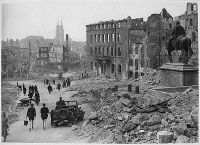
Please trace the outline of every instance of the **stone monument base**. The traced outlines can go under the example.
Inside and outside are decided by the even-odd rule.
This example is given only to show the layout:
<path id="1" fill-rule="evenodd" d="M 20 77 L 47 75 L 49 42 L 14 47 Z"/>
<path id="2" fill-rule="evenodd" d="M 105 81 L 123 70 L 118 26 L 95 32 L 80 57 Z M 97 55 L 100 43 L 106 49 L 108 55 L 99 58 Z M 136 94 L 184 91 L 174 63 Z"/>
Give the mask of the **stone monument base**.
<path id="1" fill-rule="evenodd" d="M 192 65 L 188 65 L 183 63 L 168 63 L 160 67 L 161 73 L 161 86 L 169 87 L 173 87 L 184 86 L 198 85 L 198 68 Z"/>

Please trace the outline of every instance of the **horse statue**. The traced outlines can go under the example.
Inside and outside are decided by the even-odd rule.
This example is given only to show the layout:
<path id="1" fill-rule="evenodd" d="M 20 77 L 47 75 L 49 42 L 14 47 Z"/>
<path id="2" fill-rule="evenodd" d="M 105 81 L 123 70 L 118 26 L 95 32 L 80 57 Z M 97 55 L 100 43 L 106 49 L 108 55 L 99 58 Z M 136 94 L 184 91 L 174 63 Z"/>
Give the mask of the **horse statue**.
<path id="1" fill-rule="evenodd" d="M 191 40 L 190 38 L 185 36 L 182 36 L 178 38 L 178 43 L 177 41 L 178 50 L 181 50 L 182 54 L 185 53 L 185 57 L 182 61 L 180 57 L 179 58 L 179 62 L 181 62 L 187 64 L 189 59 L 193 53 L 193 51 L 191 47 Z M 166 48 L 168 52 L 168 58 L 171 64 L 173 60 L 172 61 L 172 57 L 171 52 L 175 50 L 175 47 L 171 44 L 173 43 L 168 43 L 168 46 Z"/>

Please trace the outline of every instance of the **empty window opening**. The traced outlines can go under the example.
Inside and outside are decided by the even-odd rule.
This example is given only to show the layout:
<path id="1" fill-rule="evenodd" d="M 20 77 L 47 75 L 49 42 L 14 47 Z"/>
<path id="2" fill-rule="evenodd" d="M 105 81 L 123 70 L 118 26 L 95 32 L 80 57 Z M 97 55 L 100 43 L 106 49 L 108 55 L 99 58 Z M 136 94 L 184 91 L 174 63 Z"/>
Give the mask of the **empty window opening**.
<path id="1" fill-rule="evenodd" d="M 114 64 L 111 64 L 111 73 L 114 73 Z"/>
<path id="2" fill-rule="evenodd" d="M 129 59 L 129 66 L 133 66 L 133 59 Z"/>
<path id="3" fill-rule="evenodd" d="M 118 65 L 118 73 L 121 74 L 121 65 Z"/>

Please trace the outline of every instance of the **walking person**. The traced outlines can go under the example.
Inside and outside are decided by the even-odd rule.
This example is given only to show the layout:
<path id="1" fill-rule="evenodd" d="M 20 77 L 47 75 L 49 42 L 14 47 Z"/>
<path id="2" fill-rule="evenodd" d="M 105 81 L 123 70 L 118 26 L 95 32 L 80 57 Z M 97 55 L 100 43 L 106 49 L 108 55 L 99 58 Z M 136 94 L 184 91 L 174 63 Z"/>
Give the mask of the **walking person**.
<path id="1" fill-rule="evenodd" d="M 26 94 L 26 88 L 24 86 L 23 91 L 24 97 Z"/>
<path id="2" fill-rule="evenodd" d="M 46 83 L 47 86 L 49 84 L 49 80 L 47 78 Z"/>
<path id="3" fill-rule="evenodd" d="M 32 92 L 34 93 L 35 89 L 33 85 L 31 87 Z"/>
<path id="4" fill-rule="evenodd" d="M 66 81 L 64 79 L 63 84 L 63 88 L 67 87 L 66 86 Z"/>
<path id="5" fill-rule="evenodd" d="M 4 111 L 2 114 L 2 121 L 1 119 L 2 123 L 2 137 L 4 137 L 4 143 L 6 140 L 7 135 L 9 135 L 7 131 L 9 127 L 8 124 L 8 117 L 7 119 L 6 115 Z"/>
<path id="6" fill-rule="evenodd" d="M 38 90 L 37 86 L 36 87 L 36 84 L 34 88 L 36 93 Z"/>
<path id="7" fill-rule="evenodd" d="M 46 81 L 44 78 L 44 86 L 46 82 Z"/>
<path id="8" fill-rule="evenodd" d="M 67 87 L 70 87 L 71 81 L 69 77 L 68 76 L 66 82 L 67 80 Z"/>
<path id="9" fill-rule="evenodd" d="M 49 86 L 47 87 L 49 94 L 53 91 L 52 87 L 49 83 Z"/>
<path id="10" fill-rule="evenodd" d="M 53 83 L 55 86 L 55 80 L 53 78 Z"/>
<path id="11" fill-rule="evenodd" d="M 47 117 L 48 118 L 49 109 L 47 108 L 45 103 L 44 102 L 43 106 L 40 111 L 42 120 L 43 120 L 43 128 L 45 131 L 46 121 Z"/>
<path id="12" fill-rule="evenodd" d="M 38 91 L 36 91 L 35 94 L 35 101 L 37 105 L 39 104 L 40 100 L 40 96 Z"/>
<path id="13" fill-rule="evenodd" d="M 23 86 L 22 86 L 24 90 L 25 86 L 23 82 Z"/>
<path id="14" fill-rule="evenodd" d="M 60 90 L 61 86 L 61 84 L 59 82 L 57 85 L 57 89 Z"/>
<path id="15" fill-rule="evenodd" d="M 32 103 L 30 108 L 28 108 L 26 119 L 27 119 L 28 116 L 29 118 L 29 122 L 30 126 L 29 131 L 31 131 L 31 127 L 33 130 L 34 120 L 35 116 L 36 118 L 36 111 L 34 107 L 34 103 L 33 105 Z"/>

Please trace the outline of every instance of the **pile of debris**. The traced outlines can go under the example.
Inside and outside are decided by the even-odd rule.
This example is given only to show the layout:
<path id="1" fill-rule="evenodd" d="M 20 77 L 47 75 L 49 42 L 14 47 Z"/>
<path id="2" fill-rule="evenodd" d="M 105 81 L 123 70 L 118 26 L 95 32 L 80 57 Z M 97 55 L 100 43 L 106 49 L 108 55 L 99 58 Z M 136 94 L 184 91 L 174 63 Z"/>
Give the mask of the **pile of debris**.
<path id="1" fill-rule="evenodd" d="M 11 123 L 18 119 L 18 111 L 16 107 L 15 109 L 16 103 L 17 102 L 15 102 L 20 92 L 21 92 L 17 87 L 6 82 L 1 82 L 1 106 L 2 112 L 5 112 L 8 118 L 9 123 Z"/>
<path id="2" fill-rule="evenodd" d="M 117 91 L 112 88 L 108 88 L 99 95 L 101 101 L 96 103 L 100 109 L 92 113 L 82 127 L 76 130 L 78 135 L 85 137 L 83 132 L 88 132 L 90 138 L 90 142 L 111 143 L 166 143 L 168 142 L 173 143 L 194 142 L 198 142 L 198 107 L 199 109 L 198 99 L 199 91 L 197 90 L 189 89 L 182 93 L 163 94 L 158 92 L 152 91 L 148 91 L 144 94 L 135 94 L 131 92 L 129 93 L 125 91 Z"/>

